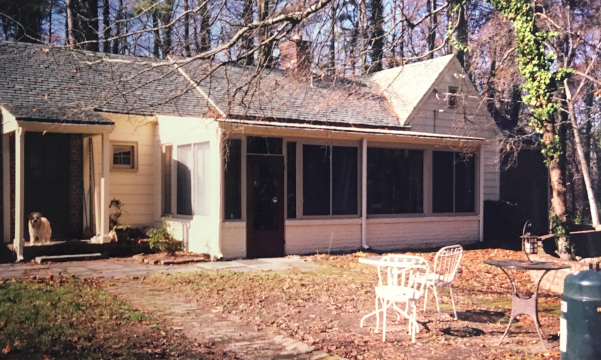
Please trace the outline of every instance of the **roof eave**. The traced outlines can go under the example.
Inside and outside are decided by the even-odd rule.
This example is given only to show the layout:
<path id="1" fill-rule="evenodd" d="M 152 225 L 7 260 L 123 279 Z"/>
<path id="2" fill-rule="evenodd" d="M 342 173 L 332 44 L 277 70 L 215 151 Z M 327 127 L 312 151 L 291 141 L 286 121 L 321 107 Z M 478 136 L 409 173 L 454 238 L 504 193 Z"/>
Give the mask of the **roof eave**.
<path id="1" fill-rule="evenodd" d="M 225 126 L 234 126 L 251 127 L 267 129 L 279 128 L 285 130 L 293 130 L 326 131 L 344 133 L 349 133 L 366 136 L 373 135 L 393 136 L 399 138 L 425 144 L 446 145 L 461 145 L 470 144 L 473 146 L 480 146 L 485 144 L 487 140 L 485 138 L 451 135 L 415 132 L 406 130 L 400 130 L 377 128 L 341 127 L 343 126 L 302 123 L 279 122 L 242 119 L 218 118 L 217 121 Z"/>

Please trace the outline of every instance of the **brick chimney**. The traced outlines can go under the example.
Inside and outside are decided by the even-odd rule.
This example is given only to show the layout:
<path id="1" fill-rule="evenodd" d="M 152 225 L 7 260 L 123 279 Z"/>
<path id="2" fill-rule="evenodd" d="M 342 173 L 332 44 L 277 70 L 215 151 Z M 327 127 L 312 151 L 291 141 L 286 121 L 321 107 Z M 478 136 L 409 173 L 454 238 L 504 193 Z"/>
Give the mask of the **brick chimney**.
<path id="1" fill-rule="evenodd" d="M 279 43 L 280 57 L 280 69 L 290 71 L 309 71 L 311 64 L 311 42 L 302 40 L 302 36 L 298 34 L 290 40 Z"/>

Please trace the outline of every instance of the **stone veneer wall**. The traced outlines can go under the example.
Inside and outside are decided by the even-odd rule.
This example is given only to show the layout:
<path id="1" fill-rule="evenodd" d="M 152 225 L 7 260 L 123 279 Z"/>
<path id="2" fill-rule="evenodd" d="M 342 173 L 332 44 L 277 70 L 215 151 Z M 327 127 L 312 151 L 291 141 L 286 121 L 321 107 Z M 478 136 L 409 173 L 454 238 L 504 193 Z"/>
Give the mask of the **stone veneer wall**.
<path id="1" fill-rule="evenodd" d="M 539 288 L 547 290 L 560 295 L 563 293 L 564 281 L 565 278 L 568 274 L 589 269 L 589 262 L 568 261 L 557 258 L 547 254 L 534 254 L 530 256 L 531 260 L 536 261 L 541 261 L 563 263 L 568 263 L 571 267 L 566 269 L 551 271 L 544 276 Z M 530 271 L 530 276 L 533 282 L 537 282 L 541 274 L 541 271 Z"/>

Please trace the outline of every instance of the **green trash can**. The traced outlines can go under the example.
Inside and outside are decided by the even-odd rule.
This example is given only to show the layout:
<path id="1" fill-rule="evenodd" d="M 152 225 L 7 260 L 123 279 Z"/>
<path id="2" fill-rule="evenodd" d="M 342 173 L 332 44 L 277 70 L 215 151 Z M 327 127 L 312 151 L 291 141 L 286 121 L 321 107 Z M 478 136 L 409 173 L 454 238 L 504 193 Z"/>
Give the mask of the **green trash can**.
<path id="1" fill-rule="evenodd" d="M 581 271 L 567 275 L 564 281 L 564 289 L 561 304 L 560 333 L 560 342 L 561 360 L 601 360 L 601 273 L 598 262 L 594 270 L 591 263 L 588 271 Z"/>

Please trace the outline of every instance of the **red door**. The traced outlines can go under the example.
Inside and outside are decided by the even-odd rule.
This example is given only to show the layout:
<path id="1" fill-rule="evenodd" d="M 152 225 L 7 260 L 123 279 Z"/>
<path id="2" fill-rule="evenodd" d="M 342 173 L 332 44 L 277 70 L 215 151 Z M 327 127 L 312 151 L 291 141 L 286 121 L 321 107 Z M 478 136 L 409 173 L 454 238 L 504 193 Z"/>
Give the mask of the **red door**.
<path id="1" fill-rule="evenodd" d="M 247 155 L 247 258 L 270 257 L 284 256 L 284 159 L 282 155 Z"/>

